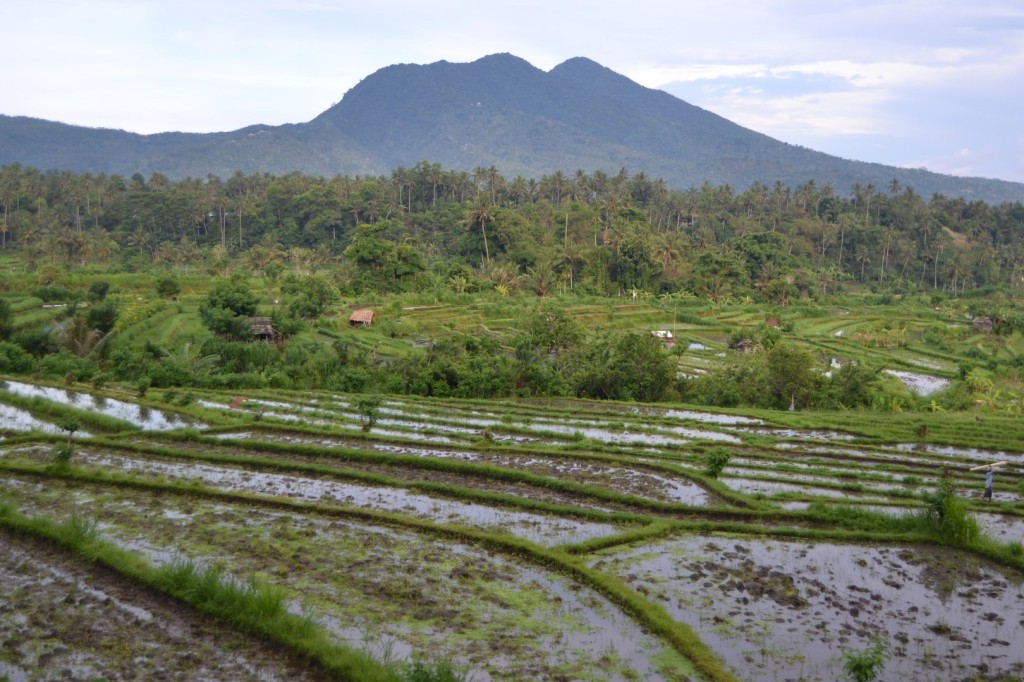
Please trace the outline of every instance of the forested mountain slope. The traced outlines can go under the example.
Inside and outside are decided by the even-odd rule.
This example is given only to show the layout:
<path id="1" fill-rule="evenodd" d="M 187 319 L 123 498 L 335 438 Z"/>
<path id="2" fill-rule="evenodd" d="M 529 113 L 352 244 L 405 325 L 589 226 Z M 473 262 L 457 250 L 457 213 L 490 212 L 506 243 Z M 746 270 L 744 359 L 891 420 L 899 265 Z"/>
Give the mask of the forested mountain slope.
<path id="1" fill-rule="evenodd" d="M 533 178 L 559 171 L 644 172 L 675 188 L 727 183 L 739 191 L 759 182 L 770 186 L 778 182 L 791 187 L 812 180 L 846 195 L 856 184 L 885 186 L 895 180 L 925 196 L 936 194 L 995 202 L 1024 200 L 1024 184 L 994 180 L 956 177 L 842 159 L 774 140 L 660 91 L 645 88 L 585 58 L 573 58 L 547 73 L 512 55 L 500 53 L 467 64 L 393 65 L 377 71 L 352 88 L 339 103 L 308 122 L 277 126 L 253 125 L 235 131 L 204 134 L 170 132 L 146 136 L 117 130 L 86 128 L 22 117 L 0 116 L 0 165 L 19 164 L 40 169 L 127 175 L 161 173 L 173 179 L 243 173 L 380 174 L 425 160 L 461 171 L 493 166 L 505 175 Z"/>

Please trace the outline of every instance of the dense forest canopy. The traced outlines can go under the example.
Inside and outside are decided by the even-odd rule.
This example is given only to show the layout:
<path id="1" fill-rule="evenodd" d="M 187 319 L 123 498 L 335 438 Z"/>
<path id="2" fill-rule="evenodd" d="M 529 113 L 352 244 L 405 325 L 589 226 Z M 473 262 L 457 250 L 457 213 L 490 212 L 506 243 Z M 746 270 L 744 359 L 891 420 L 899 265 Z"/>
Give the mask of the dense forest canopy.
<path id="1" fill-rule="evenodd" d="M 127 273 L 161 264 L 186 270 L 200 268 L 215 272 L 241 257 L 255 275 L 285 267 L 304 274 L 329 263 L 342 268 L 335 278 L 343 291 L 421 291 L 439 287 L 510 292 L 524 288 L 543 296 L 557 289 L 611 295 L 635 289 L 655 293 L 685 291 L 715 299 L 745 297 L 777 303 L 851 282 L 894 292 L 922 289 L 962 292 L 987 287 L 1021 287 L 1024 274 L 1024 207 L 1019 202 L 997 205 L 936 195 L 926 199 L 898 183 L 837 188 L 809 181 L 796 187 L 755 185 L 740 193 L 725 185 L 668 190 L 664 182 L 641 173 L 553 173 L 538 180 L 503 177 L 494 167 L 461 173 L 423 161 L 411 168 L 398 167 L 388 176 L 236 175 L 172 181 L 159 174 L 130 177 L 38 171 L 16 165 L 0 168 L 0 249 L 15 249 L 29 265 L 94 263 Z"/>

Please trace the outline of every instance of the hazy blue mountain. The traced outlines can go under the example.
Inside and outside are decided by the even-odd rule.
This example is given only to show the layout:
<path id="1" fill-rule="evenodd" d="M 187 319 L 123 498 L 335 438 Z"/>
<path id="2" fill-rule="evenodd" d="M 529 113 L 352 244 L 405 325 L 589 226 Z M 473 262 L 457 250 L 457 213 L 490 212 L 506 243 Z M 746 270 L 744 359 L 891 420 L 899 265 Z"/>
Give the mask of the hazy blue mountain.
<path id="1" fill-rule="evenodd" d="M 277 126 L 253 125 L 232 132 L 140 135 L 116 130 L 86 128 L 22 117 L 0 116 L 0 165 L 16 163 L 47 170 L 148 175 L 157 170 L 172 178 L 232 175 L 236 171 L 282 174 L 294 171 L 329 176 L 336 174 L 388 174 L 396 167 L 430 161 L 458 171 L 494 166 L 507 176 L 537 177 L 556 171 L 644 172 L 674 188 L 727 183 L 740 191 L 757 181 L 770 186 L 779 181 L 792 186 L 805 182 L 832 183 L 838 193 L 848 193 L 856 182 L 885 190 L 894 178 L 927 198 L 935 193 L 996 202 L 1024 200 L 1024 183 L 949 176 L 924 171 L 846 160 L 771 139 L 661 91 L 646 88 L 586 58 L 573 58 L 547 73 L 512 55 L 498 53 L 467 64 L 393 65 L 377 71 L 352 88 L 339 103 L 307 123 Z"/>

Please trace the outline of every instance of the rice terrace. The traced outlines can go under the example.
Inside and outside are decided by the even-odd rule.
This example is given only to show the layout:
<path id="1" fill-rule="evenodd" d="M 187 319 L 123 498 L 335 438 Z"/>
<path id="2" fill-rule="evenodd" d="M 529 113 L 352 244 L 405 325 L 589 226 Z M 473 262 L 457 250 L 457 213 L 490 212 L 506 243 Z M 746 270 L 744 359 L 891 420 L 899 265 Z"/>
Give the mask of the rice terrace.
<path id="1" fill-rule="evenodd" d="M 0 679 L 175 679 L 784 680 L 874 679 L 929 680 L 1017 680 L 1024 674 L 1024 475 L 1024 425 L 1013 410 L 767 410 L 556 398 L 485 400 L 286 389 L 130 388 L 9 376 L 1 382 L 0 505 Z M 894 397 L 904 390 L 904 405 L 955 380 L 955 360 L 912 340 L 897 350 L 870 350 L 886 358 Z M 703 326 L 674 321 L 680 372 L 707 371 L 725 352 L 723 329 L 762 313 L 719 306 Z M 871 315 L 850 308 L 846 313 L 795 320 L 791 335 L 830 358 L 868 353 L 850 337 Z M 402 318 L 423 330 L 440 317 L 450 330 L 504 313 L 474 305 L 407 306 Z M 673 307 L 644 301 L 591 308 L 629 325 L 671 327 Z M 970 468 L 999 461 L 993 502 L 981 500 L 984 475 Z M 343 329 L 335 333 L 365 339 L 376 331 Z M 145 652 L 124 645 L 127 640 L 145 641 Z"/>
<path id="2" fill-rule="evenodd" d="M 409 682 L 627 681 L 778 682 L 1009 682 L 1024 679 L 1024 206 L 933 194 L 927 201 L 895 177 L 888 187 L 818 183 L 672 188 L 643 171 L 504 177 L 496 167 L 454 171 L 426 161 L 379 176 L 243 173 L 184 178 L 0 168 L 0 680 L 325 680 Z"/>

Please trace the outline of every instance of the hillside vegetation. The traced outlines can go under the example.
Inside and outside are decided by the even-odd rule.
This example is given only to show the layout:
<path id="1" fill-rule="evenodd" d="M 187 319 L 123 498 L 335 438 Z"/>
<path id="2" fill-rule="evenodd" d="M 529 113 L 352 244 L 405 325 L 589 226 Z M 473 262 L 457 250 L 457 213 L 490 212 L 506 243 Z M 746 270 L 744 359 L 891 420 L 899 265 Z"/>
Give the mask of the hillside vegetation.
<path id="1" fill-rule="evenodd" d="M 738 195 L 725 186 L 676 193 L 645 176 L 555 175 L 534 183 L 505 179 L 493 168 L 466 175 L 425 164 L 373 178 L 235 175 L 226 182 L 61 174 L 9 167 L 2 171 L 5 321 L 0 371 L 139 387 L 320 388 L 447 397 L 564 396 L 790 409 L 959 410 L 1020 410 L 1020 369 L 1021 207 L 933 197 L 927 204 L 910 188 L 859 187 L 851 200 L 811 183 L 795 189 L 757 187 Z M 253 343 L 252 317 L 270 317 L 275 343 Z M 377 316 L 369 329 L 350 329 L 348 315 L 357 307 L 372 308 Z M 677 341 L 671 349 L 653 331 L 671 332 Z M 938 382 L 938 389 L 918 390 L 913 381 Z"/>

